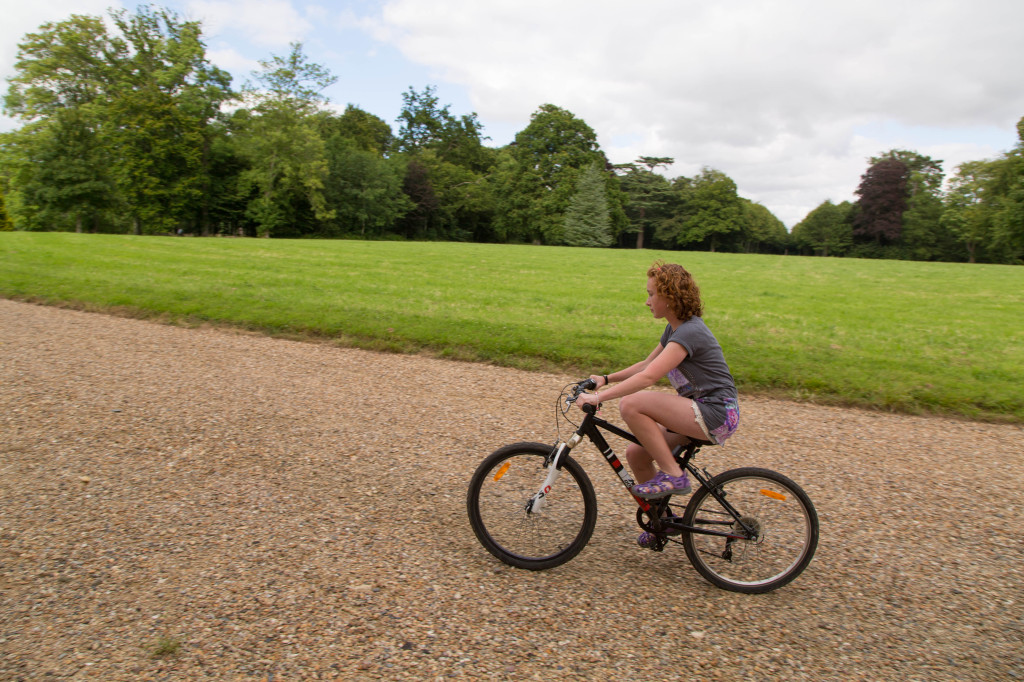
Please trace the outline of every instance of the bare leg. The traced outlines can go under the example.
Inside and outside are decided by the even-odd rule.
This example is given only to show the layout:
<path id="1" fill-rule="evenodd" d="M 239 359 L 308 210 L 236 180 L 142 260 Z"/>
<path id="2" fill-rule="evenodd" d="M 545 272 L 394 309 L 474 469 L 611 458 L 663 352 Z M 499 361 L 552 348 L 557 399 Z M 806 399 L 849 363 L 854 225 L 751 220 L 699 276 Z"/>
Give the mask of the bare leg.
<path id="1" fill-rule="evenodd" d="M 650 480 L 656 475 L 657 471 L 652 458 L 642 446 L 634 444 L 630 444 L 626 450 L 626 457 L 632 472 L 637 483 L 643 483 Z"/>
<path id="2" fill-rule="evenodd" d="M 700 439 L 705 437 L 702 429 L 695 419 L 690 399 L 662 392 L 647 391 L 624 396 L 620 401 L 620 415 L 640 442 L 644 453 L 665 473 L 677 477 L 682 475 L 682 470 L 671 455 L 671 448 L 666 438 L 666 428 L 680 435 Z M 643 456 L 634 451 L 632 460 L 627 448 L 627 458 L 641 482 L 646 481 L 635 467 L 634 458 L 645 473 L 654 471 L 643 466 Z"/>
<path id="3" fill-rule="evenodd" d="M 626 450 L 626 457 L 634 477 L 639 484 L 651 480 L 657 472 L 652 456 L 640 445 L 630 443 Z M 677 433 L 671 433 L 662 427 L 662 433 L 670 450 L 680 444 L 688 442 L 688 438 Z"/>

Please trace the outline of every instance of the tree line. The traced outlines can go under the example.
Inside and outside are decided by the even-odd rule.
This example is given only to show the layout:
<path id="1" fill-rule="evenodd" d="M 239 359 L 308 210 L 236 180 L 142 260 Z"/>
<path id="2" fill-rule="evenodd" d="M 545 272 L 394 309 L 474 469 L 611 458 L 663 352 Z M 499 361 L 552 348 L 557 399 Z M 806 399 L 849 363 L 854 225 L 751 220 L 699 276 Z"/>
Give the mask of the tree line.
<path id="1" fill-rule="evenodd" d="M 1024 121 L 1023 117 L 1017 124 L 1018 142 L 1012 150 L 992 160 L 971 161 L 960 164 L 946 184 L 941 161 L 907 150 L 893 150 L 872 159 L 856 191 L 857 201 L 835 204 L 826 200 L 792 229 L 791 243 L 797 252 L 825 256 L 845 256 L 923 260 L 1007 263 L 1020 264 L 1024 258 Z"/>
<path id="2" fill-rule="evenodd" d="M 97 16 L 77 14 L 24 36 L 4 101 L 5 112 L 23 122 L 19 129 L 0 135 L 0 229 L 252 236 L 438 240 L 930 259 L 1017 262 L 1024 256 L 1024 142 L 998 160 L 963 164 L 944 191 L 941 162 L 899 149 L 871 161 L 854 203 L 821 204 L 790 232 L 766 207 L 739 196 L 733 179 L 709 166 L 693 177 L 666 177 L 672 157 L 641 157 L 629 164 L 610 164 L 592 128 L 570 112 L 551 103 L 540 106 L 510 144 L 491 148 L 475 113 L 454 115 L 432 86 L 405 92 L 395 126 L 353 105 L 334 112 L 323 92 L 337 80 L 326 68 L 309 61 L 298 43 L 286 55 L 263 60 L 249 82 L 235 92 L 228 74 L 208 61 L 200 23 L 182 20 L 171 10 L 153 6 L 110 11 L 110 26 Z"/>

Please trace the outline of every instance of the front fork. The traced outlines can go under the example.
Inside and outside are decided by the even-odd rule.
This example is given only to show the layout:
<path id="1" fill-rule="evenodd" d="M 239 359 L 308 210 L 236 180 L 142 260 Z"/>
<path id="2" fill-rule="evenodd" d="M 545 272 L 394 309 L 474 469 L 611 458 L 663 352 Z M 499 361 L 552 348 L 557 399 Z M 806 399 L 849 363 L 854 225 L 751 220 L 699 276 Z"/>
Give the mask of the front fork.
<path id="1" fill-rule="evenodd" d="M 559 443 L 553 448 L 545 463 L 548 473 L 539 491 L 532 496 L 525 506 L 527 514 L 539 512 L 544 507 L 546 495 L 551 491 L 561 472 L 561 463 L 564 457 L 583 439 L 586 426 L 586 422 L 567 442 Z M 599 449 L 626 489 L 630 491 L 636 483 L 618 459 L 604 438 L 596 429 L 592 429 L 590 436 L 591 440 Z M 648 513 L 651 509 L 651 505 L 645 500 L 634 495 L 634 499 L 643 511 Z"/>
<path id="2" fill-rule="evenodd" d="M 582 438 L 582 434 L 576 433 L 567 442 L 563 442 L 556 445 L 545 461 L 548 473 L 539 491 L 535 493 L 525 505 L 526 514 L 538 513 L 544 508 L 546 495 L 550 492 L 561 473 L 561 461 L 575 445 L 579 443 Z"/>

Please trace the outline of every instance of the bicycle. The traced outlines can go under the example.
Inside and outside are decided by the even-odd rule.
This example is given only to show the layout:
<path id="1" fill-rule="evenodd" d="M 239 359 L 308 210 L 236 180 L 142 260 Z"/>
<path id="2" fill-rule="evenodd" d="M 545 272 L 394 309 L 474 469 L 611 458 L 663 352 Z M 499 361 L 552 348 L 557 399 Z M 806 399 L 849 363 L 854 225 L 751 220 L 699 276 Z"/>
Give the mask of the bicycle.
<path id="1" fill-rule="evenodd" d="M 637 504 L 637 525 L 654 536 L 648 548 L 659 552 L 671 544 L 682 544 L 689 562 L 703 578 L 720 588 L 743 593 L 765 593 L 791 582 L 807 568 L 815 553 L 819 535 L 818 517 L 810 499 L 800 486 L 780 473 L 757 467 L 734 468 L 714 476 L 692 463 L 700 448 L 710 442 L 693 440 L 674 449 L 673 456 L 697 483 L 680 517 L 674 513 L 683 506 L 670 502 L 672 495 L 650 501 L 632 495 Z M 471 478 L 467 495 L 468 516 L 476 537 L 491 554 L 511 566 L 540 571 L 564 564 L 581 552 L 591 538 L 597 519 L 596 494 L 587 473 L 569 453 L 586 437 L 596 446 L 628 491 L 635 483 L 604 438 L 602 429 L 634 443 L 640 443 L 631 433 L 597 416 L 593 406 L 585 406 L 583 419 L 577 426 L 567 413 L 580 394 L 597 386 L 589 379 L 565 386 L 556 404 L 557 443 L 520 442 L 501 447 L 483 460 Z M 560 440 L 560 417 L 577 428 L 569 440 Z M 568 481 L 559 478 L 568 472 Z"/>

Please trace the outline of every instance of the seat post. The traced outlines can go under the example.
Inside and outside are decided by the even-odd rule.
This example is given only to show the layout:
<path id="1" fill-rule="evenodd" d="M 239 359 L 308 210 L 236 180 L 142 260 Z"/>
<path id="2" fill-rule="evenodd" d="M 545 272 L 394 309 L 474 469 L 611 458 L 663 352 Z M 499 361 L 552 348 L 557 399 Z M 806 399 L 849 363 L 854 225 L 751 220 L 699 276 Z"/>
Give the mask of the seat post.
<path id="1" fill-rule="evenodd" d="M 687 443 L 678 445 L 671 451 L 676 462 L 685 470 L 688 462 L 700 449 L 704 443 L 700 441 L 691 440 Z"/>

